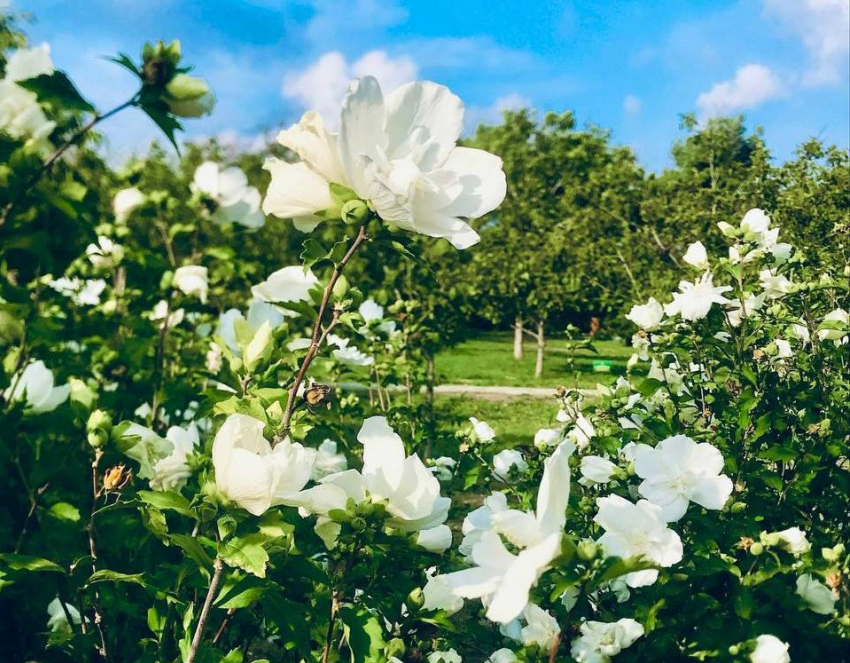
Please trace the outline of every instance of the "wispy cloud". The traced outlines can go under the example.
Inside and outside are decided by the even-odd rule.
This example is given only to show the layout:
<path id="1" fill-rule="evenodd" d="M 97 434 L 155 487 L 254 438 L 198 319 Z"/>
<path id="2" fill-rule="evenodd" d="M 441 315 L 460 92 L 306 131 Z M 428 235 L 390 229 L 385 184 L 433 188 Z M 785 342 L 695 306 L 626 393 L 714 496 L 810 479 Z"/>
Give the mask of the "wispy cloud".
<path id="1" fill-rule="evenodd" d="M 633 94 L 627 94 L 623 101 L 623 110 L 627 115 L 632 116 L 639 114 L 642 109 L 642 100 Z"/>

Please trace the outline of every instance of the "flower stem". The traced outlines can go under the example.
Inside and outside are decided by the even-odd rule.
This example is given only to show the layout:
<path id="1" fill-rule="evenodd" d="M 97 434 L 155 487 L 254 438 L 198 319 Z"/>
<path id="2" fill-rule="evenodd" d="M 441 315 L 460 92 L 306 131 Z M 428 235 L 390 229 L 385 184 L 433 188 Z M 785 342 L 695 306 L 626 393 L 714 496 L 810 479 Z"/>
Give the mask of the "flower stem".
<path id="1" fill-rule="evenodd" d="M 359 230 L 355 239 L 339 263 L 335 265 L 328 283 L 325 287 L 312 333 L 310 346 L 288 394 L 287 403 L 282 423 L 280 439 L 288 433 L 292 416 L 294 412 L 296 395 L 305 377 L 308 368 L 318 352 L 324 339 L 327 335 L 328 329 L 323 330 L 322 322 L 329 303 L 333 289 L 350 259 L 362 244 L 368 240 L 365 223 Z"/>
<path id="2" fill-rule="evenodd" d="M 218 556 L 214 563 L 214 572 L 210 584 L 199 618 L 185 663 L 193 663 L 196 657 L 202 638 L 213 600 L 216 594 L 220 582 L 223 569 L 223 562 Z"/>
<path id="3" fill-rule="evenodd" d="M 336 594 L 333 595 L 331 603 L 330 617 L 326 637 L 326 639 L 322 654 L 321 663 L 328 663 L 330 652 L 332 648 L 336 628 L 336 622 L 339 606 L 339 602 Z"/>
<path id="4" fill-rule="evenodd" d="M 44 176 L 69 148 L 78 142 L 91 130 L 101 122 L 138 103 L 138 92 L 132 98 L 101 115 L 97 114 L 87 123 L 81 127 L 64 143 L 51 154 L 38 171 L 35 172 L 17 192 L 0 214 L 0 228 L 4 225 L 11 213 L 29 190 Z"/>

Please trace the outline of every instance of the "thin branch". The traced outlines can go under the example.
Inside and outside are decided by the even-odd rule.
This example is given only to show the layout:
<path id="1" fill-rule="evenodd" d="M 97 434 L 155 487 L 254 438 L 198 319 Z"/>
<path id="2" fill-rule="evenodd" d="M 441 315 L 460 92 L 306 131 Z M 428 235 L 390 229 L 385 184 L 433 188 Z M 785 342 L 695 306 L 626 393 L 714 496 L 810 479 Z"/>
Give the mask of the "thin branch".
<path id="1" fill-rule="evenodd" d="M 234 608 L 230 608 L 227 612 L 225 617 L 222 622 L 220 626 L 213 637 L 212 642 L 214 645 L 217 644 L 226 629 L 226 628 L 236 611 Z"/>
<path id="2" fill-rule="evenodd" d="M 197 655 L 211 607 L 221 579 L 223 568 L 223 563 L 221 559 L 217 557 L 214 563 L 214 572 L 210 584 L 199 618 L 185 663 L 193 663 Z"/>
<path id="3" fill-rule="evenodd" d="M 62 145 L 54 151 L 37 172 L 32 175 L 5 207 L 0 215 L 0 227 L 2 227 L 8 219 L 10 214 L 22 199 L 25 193 L 38 183 L 40 179 L 44 176 L 69 148 L 78 142 L 99 123 L 138 103 L 138 92 L 131 99 L 117 106 L 103 115 L 95 115 L 91 120 L 79 129 Z"/>
<path id="4" fill-rule="evenodd" d="M 308 368 L 318 352 L 330 329 L 324 328 L 322 323 L 333 289 L 347 264 L 357 250 L 368 238 L 365 223 L 359 230 L 355 239 L 339 263 L 335 266 L 329 281 L 324 291 L 312 333 L 310 346 L 288 394 L 287 403 L 282 424 L 282 435 L 288 433 L 290 422 L 294 412 L 297 393 L 305 377 Z"/>
<path id="5" fill-rule="evenodd" d="M 95 535 L 95 514 L 97 510 L 97 502 L 101 491 L 98 485 L 98 478 L 99 464 L 104 452 L 98 448 L 95 453 L 95 458 L 91 464 L 92 498 L 92 505 L 87 529 L 90 551 L 92 575 L 97 571 L 97 551 Z M 100 637 L 100 643 L 99 654 L 107 660 L 106 638 L 102 627 L 102 617 L 99 607 L 99 591 L 95 587 L 93 600 L 94 616 L 94 622 Z"/>
<path id="6" fill-rule="evenodd" d="M 330 616 L 325 643 L 322 654 L 321 663 L 327 663 L 328 661 L 334 638 L 337 617 L 339 606 L 339 602 L 337 597 L 335 594 L 332 598 Z"/>

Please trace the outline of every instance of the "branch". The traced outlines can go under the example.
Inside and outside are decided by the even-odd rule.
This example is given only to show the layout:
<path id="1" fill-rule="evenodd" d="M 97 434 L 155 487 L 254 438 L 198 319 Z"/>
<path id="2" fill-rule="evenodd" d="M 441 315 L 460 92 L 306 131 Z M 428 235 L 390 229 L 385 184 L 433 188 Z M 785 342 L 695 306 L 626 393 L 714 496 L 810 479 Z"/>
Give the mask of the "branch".
<path id="1" fill-rule="evenodd" d="M 329 281 L 324 290 L 311 337 L 311 343 L 296 377 L 288 393 L 287 403 L 282 423 L 282 435 L 287 434 L 294 411 L 297 392 L 305 377 L 308 368 L 318 352 L 329 330 L 323 328 L 322 322 L 330 300 L 333 289 L 347 264 L 357 250 L 368 238 L 365 223 L 359 230 L 355 239 L 339 263 L 335 266 Z"/>
<path id="2" fill-rule="evenodd" d="M 32 175 L 5 207 L 0 214 L 0 228 L 4 225 L 11 213 L 23 197 L 25 193 L 33 187 L 44 176 L 69 148 L 78 142 L 92 129 L 101 122 L 128 108 L 137 104 L 138 100 L 138 92 L 131 99 L 117 106 L 103 115 L 96 115 L 87 123 L 75 132 L 67 141 L 54 151 L 37 172 Z"/>
<path id="3" fill-rule="evenodd" d="M 97 570 L 97 553 L 94 522 L 97 509 L 97 501 L 100 494 L 100 490 L 98 486 L 98 476 L 99 464 L 104 452 L 100 448 L 95 451 L 95 458 L 91 464 L 92 496 L 92 504 L 88 527 L 87 528 L 91 561 L 91 569 L 93 575 Z M 94 622 L 99 634 L 100 640 L 100 645 L 99 652 L 102 658 L 107 659 L 107 653 L 106 640 L 102 625 L 102 616 L 99 609 L 99 591 L 95 587 L 94 592 L 93 606 L 94 610 Z"/>
<path id="4" fill-rule="evenodd" d="M 199 618 L 185 663 L 194 663 L 201 642 L 211 606 L 220 582 L 223 569 L 223 562 L 218 556 L 214 563 L 214 572 L 210 584 Z"/>
<path id="5" fill-rule="evenodd" d="M 338 599 L 336 595 L 332 596 L 330 618 L 321 660 L 321 663 L 327 663 L 328 661 L 333 642 L 339 605 Z"/>

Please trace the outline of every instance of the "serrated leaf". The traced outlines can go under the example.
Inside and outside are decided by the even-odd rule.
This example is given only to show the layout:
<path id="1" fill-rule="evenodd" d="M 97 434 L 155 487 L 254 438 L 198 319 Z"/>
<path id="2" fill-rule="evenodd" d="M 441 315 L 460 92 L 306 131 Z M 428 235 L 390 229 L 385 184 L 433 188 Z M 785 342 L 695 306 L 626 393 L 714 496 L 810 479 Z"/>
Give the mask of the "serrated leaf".
<path id="1" fill-rule="evenodd" d="M 205 568 L 211 568 L 213 565 L 213 560 L 207 552 L 201 542 L 197 539 L 188 535 L 178 534 L 171 534 L 169 540 L 174 543 L 186 552 L 187 556 L 201 566 Z"/>
<path id="2" fill-rule="evenodd" d="M 343 624 L 346 641 L 348 642 L 352 663 L 381 663 L 383 659 L 383 652 L 385 645 L 382 629 L 378 617 L 364 609 L 345 606 L 340 609 L 339 614 Z"/>
<path id="3" fill-rule="evenodd" d="M 163 107 L 158 104 L 142 103 L 140 107 L 160 129 L 179 154 L 180 150 L 175 137 L 175 131 L 182 131 L 182 125 Z"/>
<path id="4" fill-rule="evenodd" d="M 52 572 L 65 573 L 64 569 L 56 563 L 46 559 L 42 558 L 10 553 L 0 554 L 0 561 L 13 571 L 46 572 Z"/>
<path id="5" fill-rule="evenodd" d="M 194 517 L 194 513 L 191 508 L 189 500 L 178 493 L 171 491 L 139 491 L 138 496 L 145 503 L 162 510 L 172 510 L 188 517 Z"/>
<path id="6" fill-rule="evenodd" d="M 251 534 L 241 537 L 235 537 L 224 543 L 221 547 L 220 554 L 223 560 L 230 566 L 239 568 L 260 578 L 265 578 L 266 568 L 269 557 L 262 544 L 267 537 L 260 534 Z"/>

